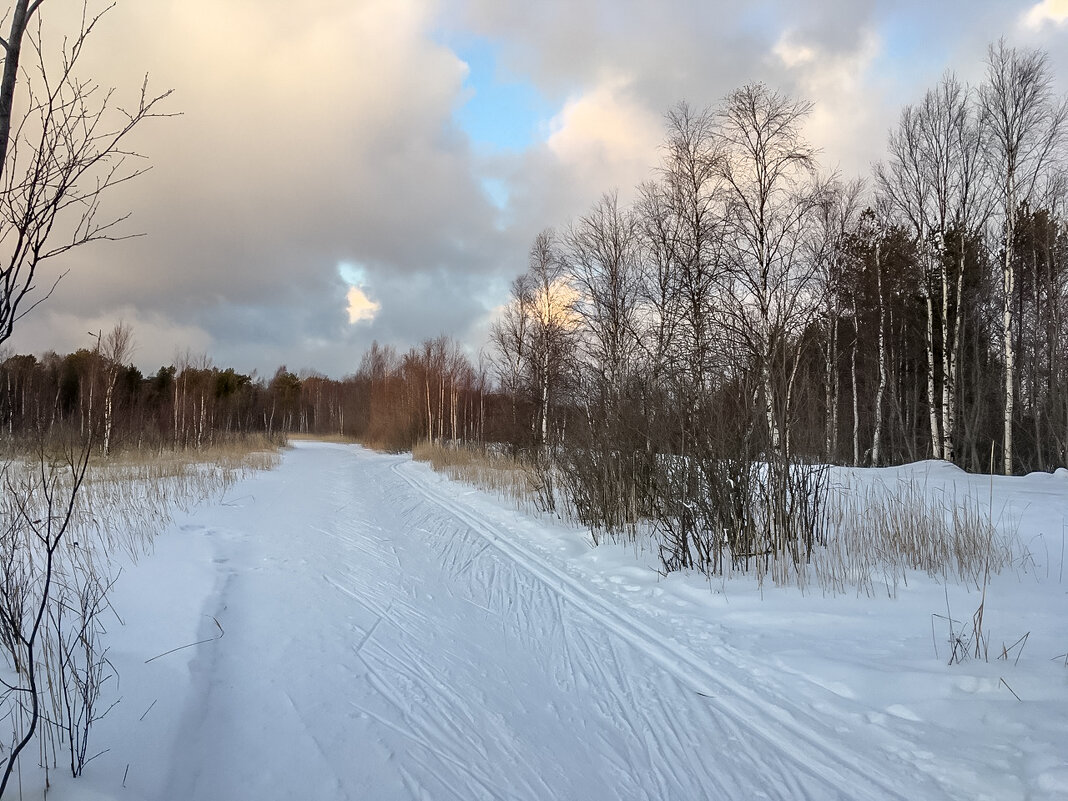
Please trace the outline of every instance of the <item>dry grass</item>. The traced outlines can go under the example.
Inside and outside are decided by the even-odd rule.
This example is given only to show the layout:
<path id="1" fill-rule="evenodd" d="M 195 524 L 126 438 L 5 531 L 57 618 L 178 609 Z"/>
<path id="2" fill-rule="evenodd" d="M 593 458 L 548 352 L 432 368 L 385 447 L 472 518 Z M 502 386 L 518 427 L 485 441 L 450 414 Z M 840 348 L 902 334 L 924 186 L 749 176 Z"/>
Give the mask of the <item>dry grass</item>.
<path id="1" fill-rule="evenodd" d="M 286 435 L 287 441 L 301 441 L 324 442 L 338 444 L 360 444 L 359 440 L 352 436 L 337 434 L 314 434 L 290 433 Z"/>
<path id="2" fill-rule="evenodd" d="M 468 483 L 507 499 L 519 508 L 527 509 L 532 508 L 535 502 L 537 488 L 533 468 L 523 460 L 503 453 L 496 453 L 487 449 L 423 442 L 412 448 L 413 458 L 418 461 L 428 462 L 435 471 L 444 473 L 451 479 Z"/>
<path id="3" fill-rule="evenodd" d="M 107 554 L 120 550 L 135 556 L 148 550 L 154 537 L 169 523 L 173 509 L 187 509 L 200 502 L 221 496 L 233 483 L 255 472 L 272 469 L 281 460 L 279 444 L 264 437 L 237 438 L 199 449 L 125 449 L 114 453 L 107 459 L 94 455 L 91 459 L 75 505 L 72 523 L 72 539 Z M 8 456 L 2 469 L 5 493 L 26 498 L 32 503 L 44 503 L 40 491 L 42 471 L 57 476 L 61 487 L 70 480 L 69 471 L 62 470 L 63 456 L 27 452 L 21 448 L 17 456 Z"/>
<path id="4" fill-rule="evenodd" d="M 842 592 L 851 586 L 870 594 L 885 591 L 893 597 L 899 582 L 906 582 L 908 571 L 920 571 L 939 579 L 983 586 L 987 578 L 1012 564 L 1015 557 L 1016 538 L 1001 531 L 989 505 L 972 496 L 949 496 L 933 494 L 920 482 L 903 482 L 895 487 L 873 486 L 864 491 L 841 489 L 832 513 L 831 532 L 825 547 L 818 549 L 811 566 L 817 583 L 826 591 Z"/>

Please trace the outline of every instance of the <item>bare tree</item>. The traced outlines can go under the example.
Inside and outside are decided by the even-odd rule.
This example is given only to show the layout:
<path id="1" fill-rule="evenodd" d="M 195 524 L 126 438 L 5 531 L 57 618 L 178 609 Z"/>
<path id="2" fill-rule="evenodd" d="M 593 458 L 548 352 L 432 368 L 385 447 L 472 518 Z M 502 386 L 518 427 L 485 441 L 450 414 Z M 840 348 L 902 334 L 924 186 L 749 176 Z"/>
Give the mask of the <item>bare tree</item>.
<path id="1" fill-rule="evenodd" d="M 615 192 L 603 196 L 589 213 L 570 226 L 564 238 L 564 261 L 577 292 L 575 307 L 588 333 L 585 349 L 607 393 L 618 396 L 636 352 L 635 341 L 639 280 L 637 250 L 637 232 L 633 216 L 620 206 Z"/>
<path id="2" fill-rule="evenodd" d="M 816 217 L 816 235 L 810 240 L 811 257 L 819 269 L 820 301 L 825 324 L 824 337 L 824 385 L 823 390 L 825 405 L 824 434 L 824 449 L 828 457 L 833 459 L 837 456 L 840 396 L 839 377 L 839 329 L 843 312 L 841 288 L 845 266 L 846 240 L 855 233 L 860 213 L 860 206 L 865 186 L 863 180 L 857 179 L 843 183 L 832 182 L 827 188 L 827 196 Z"/>
<path id="3" fill-rule="evenodd" d="M 492 349 L 492 360 L 500 384 L 510 399 L 512 437 L 516 437 L 519 431 L 518 412 L 518 401 L 524 389 L 524 377 L 528 374 L 530 353 L 529 329 L 532 317 L 533 291 L 529 274 L 524 273 L 513 280 L 511 287 L 511 296 L 498 319 L 493 323 L 490 334 Z"/>
<path id="4" fill-rule="evenodd" d="M 819 266 L 806 245 L 827 195 L 817 178 L 816 151 L 802 138 L 801 127 L 812 105 L 772 91 L 762 84 L 751 84 L 730 94 L 719 116 L 718 135 L 722 148 L 715 163 L 722 179 L 726 241 L 730 267 L 725 278 L 730 301 L 724 310 L 734 335 L 742 341 L 760 371 L 770 447 L 775 454 L 789 451 L 786 431 L 798 358 L 790 335 L 800 332 L 815 316 L 822 300 Z"/>
<path id="5" fill-rule="evenodd" d="M 0 558 L 4 563 L 4 581 L 0 588 L 0 616 L 4 632 L 4 643 L 10 651 L 17 678 L 16 682 L 0 681 L 0 701 L 12 699 L 28 713 L 28 720 L 13 729 L 13 740 L 2 761 L 3 771 L 0 781 L 0 798 L 4 794 L 21 753 L 32 740 L 45 713 L 42 709 L 47 683 L 42 668 L 47 658 L 47 640 L 50 614 L 55 608 L 64 545 L 73 522 L 79 492 L 87 470 L 90 448 L 87 443 L 80 451 L 70 449 L 63 460 L 47 457 L 43 451 L 39 454 L 39 475 L 12 479 L 13 468 L 4 470 L 4 501 L 0 516 L 4 528 L 0 535 Z M 9 708 L 4 717 L 16 718 Z"/>
<path id="6" fill-rule="evenodd" d="M 7 39 L 0 38 L 0 44 L 4 51 L 4 67 L 2 79 L 0 79 L 0 179 L 3 175 L 11 136 L 11 125 L 23 43 L 30 21 L 44 0 L 17 0 L 11 10 L 11 23 Z"/>
<path id="7" fill-rule="evenodd" d="M 109 216 L 101 212 L 101 202 L 116 187 L 144 173 L 147 168 L 125 146 L 130 134 L 147 119 L 163 116 L 157 109 L 170 92 L 152 96 L 145 78 L 133 107 L 117 106 L 113 92 L 80 75 L 80 62 L 91 35 L 106 10 L 93 14 L 84 0 L 80 28 L 65 38 L 56 55 L 42 39 L 41 10 L 44 0 L 15 0 L 8 39 L 0 39 L 4 56 L 4 68 L 0 91 L 0 343 L 9 338 L 16 322 L 51 294 L 51 288 L 34 298 L 35 282 L 44 263 L 88 242 L 126 238 L 118 229 L 129 215 Z M 15 97 L 21 92 L 18 105 L 26 110 L 15 118 Z M 33 64 L 24 64 L 25 47 L 33 54 Z"/>
<path id="8" fill-rule="evenodd" d="M 921 288 L 926 306 L 927 390 L 932 454 L 951 461 L 955 458 L 959 377 L 960 338 L 965 267 L 963 257 L 954 265 L 948 257 L 949 236 L 960 236 L 960 253 L 964 253 L 963 241 L 984 226 L 989 212 L 987 173 L 981 155 L 984 119 L 973 102 L 973 93 L 950 73 L 933 89 L 928 91 L 920 104 L 904 108 L 897 128 L 889 134 L 889 161 L 874 168 L 880 193 L 890 212 L 906 222 L 912 230 L 923 263 Z"/>
<path id="9" fill-rule="evenodd" d="M 886 309 L 887 305 L 884 290 L 882 241 L 885 235 L 886 219 L 885 209 L 878 209 L 875 213 L 876 240 L 874 258 L 878 312 L 878 365 L 879 377 L 874 410 L 875 423 L 872 437 L 871 460 L 873 466 L 880 466 L 882 461 L 884 402 L 888 381 L 888 361 L 886 329 Z"/>
<path id="10" fill-rule="evenodd" d="M 132 328 L 121 321 L 105 336 L 98 346 L 104 361 L 104 395 L 102 451 L 105 458 L 110 456 L 114 418 L 114 391 L 119 372 L 133 353 Z"/>
<path id="11" fill-rule="evenodd" d="M 560 453 L 565 481 L 571 482 L 568 490 L 579 514 L 610 531 L 632 529 L 639 515 L 639 486 L 645 483 L 648 449 L 646 404 L 642 404 L 645 386 L 639 389 L 639 300 L 642 276 L 639 267 L 638 230 L 633 212 L 620 206 L 615 192 L 604 195 L 588 213 L 570 226 L 563 237 L 563 259 L 575 292 L 574 307 L 579 325 L 578 340 L 585 359 L 578 372 L 576 398 L 584 413 L 579 435 L 571 437 Z"/>
<path id="12" fill-rule="evenodd" d="M 536 390 L 537 419 L 535 423 L 536 439 L 541 446 L 548 447 L 550 440 L 550 423 L 555 408 L 562 400 L 559 396 L 567 377 L 567 370 L 574 354 L 574 342 L 576 331 L 575 294 L 568 282 L 565 267 L 560 257 L 558 241 L 553 231 L 547 229 L 538 234 L 531 248 L 528 271 L 532 293 L 532 319 L 529 327 L 531 360 Z"/>
<path id="13" fill-rule="evenodd" d="M 536 445 L 547 446 L 552 438 L 553 416 L 562 399 L 558 396 L 566 383 L 570 367 L 574 360 L 578 325 L 578 314 L 575 307 L 576 295 L 561 257 L 559 240 L 550 228 L 537 235 L 530 249 L 527 271 L 513 281 L 511 298 L 491 332 L 499 377 L 506 388 L 511 387 L 516 395 L 528 398 L 534 409 L 529 429 Z M 513 415 L 517 412 L 513 403 Z"/>
<path id="14" fill-rule="evenodd" d="M 0 87 L 0 343 L 11 337 L 15 323 L 50 295 L 59 278 L 43 294 L 33 295 L 43 264 L 89 242 L 124 238 L 118 228 L 128 215 L 107 216 L 100 205 L 113 189 L 142 174 L 146 169 L 125 146 L 130 134 L 145 120 L 158 116 L 157 107 L 169 93 L 150 95 L 146 77 L 133 107 L 118 107 L 113 92 L 80 75 L 84 49 L 104 12 L 91 12 L 88 0 L 83 1 L 79 26 L 54 49 L 43 39 L 42 0 L 17 0 L 10 7 L 8 37 L 0 39 L 4 64 Z M 65 575 L 74 585 L 64 587 L 63 554 L 91 452 L 92 420 L 81 447 L 70 447 L 64 464 L 46 455 L 42 433 L 39 474 L 17 485 L 6 481 L 1 541 L 6 575 L 0 594 L 3 639 L 20 680 L 17 684 L 4 683 L 3 699 L 14 698 L 29 717 L 15 727 L 3 761 L 0 797 L 6 789 L 21 755 L 48 714 L 41 709 L 46 692 L 63 695 L 62 714 L 66 715 L 73 773 L 77 776 L 85 762 L 89 729 L 100 716 L 97 700 L 107 663 L 97 637 L 101 630 L 98 619 L 110 585 L 91 570 Z M 116 364 L 128 353 L 129 331 L 120 326 L 109 337 L 106 348 Z M 110 444 L 114 384 L 117 372 L 109 372 L 105 394 L 106 451 Z M 82 602 L 73 633 L 63 629 L 63 612 L 71 608 L 71 592 Z M 45 663 L 58 659 L 58 674 Z"/>
<path id="15" fill-rule="evenodd" d="M 691 397 L 685 402 L 689 408 L 697 405 L 696 397 L 708 387 L 721 368 L 717 363 L 718 349 L 714 330 L 716 286 L 723 269 L 722 241 L 722 214 L 719 208 L 720 179 L 716 169 L 717 153 L 714 116 L 710 110 L 695 110 L 681 103 L 668 116 L 667 152 L 659 186 L 646 192 L 646 210 L 655 214 L 646 221 L 647 241 L 655 247 L 666 271 L 659 279 L 668 279 L 672 297 L 660 291 L 662 298 L 673 300 L 676 310 L 667 311 L 672 326 L 673 342 L 669 352 Z"/>
<path id="16" fill-rule="evenodd" d="M 1061 159 L 1068 117 L 1068 100 L 1056 97 L 1053 90 L 1054 78 L 1045 53 L 1039 50 L 1010 48 L 1001 40 L 988 48 L 987 81 L 980 89 L 980 101 L 985 123 L 984 149 L 987 161 L 995 173 L 1002 224 L 1002 324 L 1004 377 L 1003 469 L 1006 476 L 1013 473 L 1013 434 L 1016 360 L 1014 307 L 1016 291 L 1016 271 L 1013 251 L 1019 207 L 1033 198 L 1054 163 Z"/>

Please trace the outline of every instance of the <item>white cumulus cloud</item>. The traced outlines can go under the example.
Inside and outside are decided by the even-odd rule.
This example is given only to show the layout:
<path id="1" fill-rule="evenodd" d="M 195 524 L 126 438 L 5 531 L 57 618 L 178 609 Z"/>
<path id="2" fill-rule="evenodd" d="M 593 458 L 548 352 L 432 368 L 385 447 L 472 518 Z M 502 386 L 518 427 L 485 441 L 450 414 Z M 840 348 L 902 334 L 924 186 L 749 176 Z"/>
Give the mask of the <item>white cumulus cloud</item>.
<path id="1" fill-rule="evenodd" d="M 1047 24 L 1051 24 L 1059 26 L 1068 21 L 1068 0 L 1043 0 L 1030 8 L 1021 18 L 1022 25 L 1033 30 L 1039 30 Z"/>

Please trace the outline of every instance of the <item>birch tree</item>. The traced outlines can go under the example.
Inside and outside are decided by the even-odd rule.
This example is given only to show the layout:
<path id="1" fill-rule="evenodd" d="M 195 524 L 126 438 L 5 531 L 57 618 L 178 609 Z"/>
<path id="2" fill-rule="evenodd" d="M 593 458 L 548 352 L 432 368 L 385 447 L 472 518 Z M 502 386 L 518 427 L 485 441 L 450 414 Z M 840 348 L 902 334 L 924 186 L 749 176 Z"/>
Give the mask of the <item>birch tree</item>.
<path id="1" fill-rule="evenodd" d="M 955 457 L 959 377 L 961 303 L 965 264 L 962 259 L 954 265 L 947 257 L 947 238 L 955 233 L 964 239 L 984 225 L 988 212 L 985 165 L 980 157 L 984 116 L 979 115 L 971 91 L 950 73 L 916 105 L 903 109 L 897 128 L 890 132 L 888 162 L 875 167 L 877 185 L 892 213 L 910 226 L 920 255 L 923 280 L 920 285 L 926 309 L 927 401 L 932 456 L 952 461 Z"/>
<path id="2" fill-rule="evenodd" d="M 99 346 L 103 358 L 104 392 L 102 451 L 105 458 L 110 457 L 114 419 L 114 396 L 116 382 L 120 371 L 133 352 L 132 330 L 127 324 L 120 322 L 105 336 Z"/>
<path id="3" fill-rule="evenodd" d="M 530 251 L 528 272 L 533 293 L 530 352 L 536 396 L 537 418 L 535 424 L 536 442 L 545 449 L 550 444 L 550 424 L 554 409 L 561 400 L 560 396 L 566 379 L 567 366 L 574 354 L 576 319 L 574 308 L 575 294 L 569 285 L 565 267 L 560 257 L 559 246 L 555 233 L 549 228 L 537 235 Z"/>
<path id="4" fill-rule="evenodd" d="M 821 301 L 819 267 L 805 243 L 818 221 L 817 215 L 827 196 L 817 178 L 816 150 L 802 138 L 801 129 L 812 105 L 775 92 L 759 83 L 732 92 L 719 115 L 717 131 L 722 148 L 715 163 L 722 181 L 724 225 L 729 266 L 724 282 L 728 298 L 726 320 L 752 357 L 761 377 L 764 411 L 772 453 L 785 454 L 789 450 L 786 430 L 797 363 L 790 335 L 801 331 L 814 317 Z"/>
<path id="5" fill-rule="evenodd" d="M 608 403 L 617 402 L 636 352 L 634 345 L 639 284 L 637 260 L 637 236 L 635 222 L 628 210 L 620 207 L 617 194 L 613 192 L 603 196 L 588 213 L 570 226 L 565 236 L 564 264 L 576 290 L 575 308 L 587 333 L 585 350 Z"/>
<path id="6" fill-rule="evenodd" d="M 655 266 L 647 284 L 648 295 L 661 307 L 658 333 L 669 359 L 675 362 L 675 374 L 682 381 L 686 416 L 693 413 L 700 395 L 706 391 L 721 368 L 716 359 L 717 347 L 714 325 L 716 287 L 722 273 L 722 216 L 718 207 L 720 183 L 716 165 L 715 116 L 708 110 L 695 110 L 683 102 L 667 114 L 666 158 L 657 183 L 644 186 L 642 204 L 644 238 Z M 692 422 L 684 422 L 684 428 L 689 429 Z"/>
<path id="7" fill-rule="evenodd" d="M 560 402 L 576 346 L 577 318 L 574 306 L 576 295 L 569 282 L 556 235 L 550 228 L 537 234 L 530 250 L 527 271 L 512 283 L 512 296 L 491 332 L 501 379 L 514 384 L 517 395 L 525 395 L 532 403 L 534 412 L 530 422 L 530 431 L 535 444 L 546 450 L 550 440 L 554 412 Z"/>
<path id="8" fill-rule="evenodd" d="M 509 300 L 491 327 L 490 338 L 492 357 L 499 383 L 505 391 L 510 401 L 512 438 L 516 440 L 520 427 L 518 421 L 518 400 L 524 389 L 524 378 L 529 373 L 530 343 L 529 332 L 532 316 L 533 291 L 529 275 L 524 273 L 513 280 Z"/>
<path id="9" fill-rule="evenodd" d="M 1007 476 L 1014 471 L 1013 436 L 1016 366 L 1015 327 L 1016 274 L 1014 243 L 1020 206 L 1031 201 L 1054 165 L 1062 159 L 1068 109 L 1068 100 L 1054 96 L 1054 77 L 1046 54 L 1040 50 L 1010 48 L 1001 40 L 988 49 L 987 79 L 979 94 L 985 124 L 984 153 L 987 163 L 996 176 L 997 197 L 1001 221 L 1002 269 L 1002 342 L 1004 369 L 1003 468 Z"/>
<path id="10" fill-rule="evenodd" d="M 837 456 L 840 394 L 838 339 L 842 313 L 843 294 L 841 290 L 845 268 L 844 262 L 848 242 L 858 224 L 864 187 L 864 181 L 857 179 L 837 185 L 831 185 L 827 194 L 827 201 L 820 207 L 816 222 L 816 234 L 812 239 L 813 252 L 811 257 L 818 266 L 822 312 L 825 327 L 823 339 L 824 381 L 823 391 L 824 405 L 824 451 L 832 460 Z"/>

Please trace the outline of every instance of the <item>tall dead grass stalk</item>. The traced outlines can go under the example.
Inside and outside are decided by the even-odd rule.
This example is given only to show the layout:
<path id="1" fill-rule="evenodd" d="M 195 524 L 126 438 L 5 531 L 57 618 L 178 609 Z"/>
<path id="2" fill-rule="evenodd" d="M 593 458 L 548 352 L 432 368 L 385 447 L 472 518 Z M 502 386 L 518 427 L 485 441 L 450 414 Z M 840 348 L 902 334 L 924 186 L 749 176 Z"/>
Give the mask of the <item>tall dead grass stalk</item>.
<path id="1" fill-rule="evenodd" d="M 484 448 L 453 446 L 423 441 L 412 448 L 413 459 L 429 463 L 433 470 L 444 474 L 453 480 L 462 481 L 498 495 L 522 509 L 531 509 L 536 505 L 537 481 L 535 467 L 522 458 Z"/>
<path id="2" fill-rule="evenodd" d="M 813 563 L 821 588 L 841 593 L 851 586 L 874 595 L 878 584 L 892 597 L 900 582 L 907 582 L 908 571 L 915 570 L 943 580 L 970 583 L 981 591 L 990 575 L 999 572 L 1014 561 L 1015 538 L 1002 532 L 989 507 L 976 497 L 932 494 L 921 482 L 905 481 L 893 487 L 878 485 L 864 489 L 840 488 L 832 508 L 831 532 L 825 547 L 817 550 Z"/>

